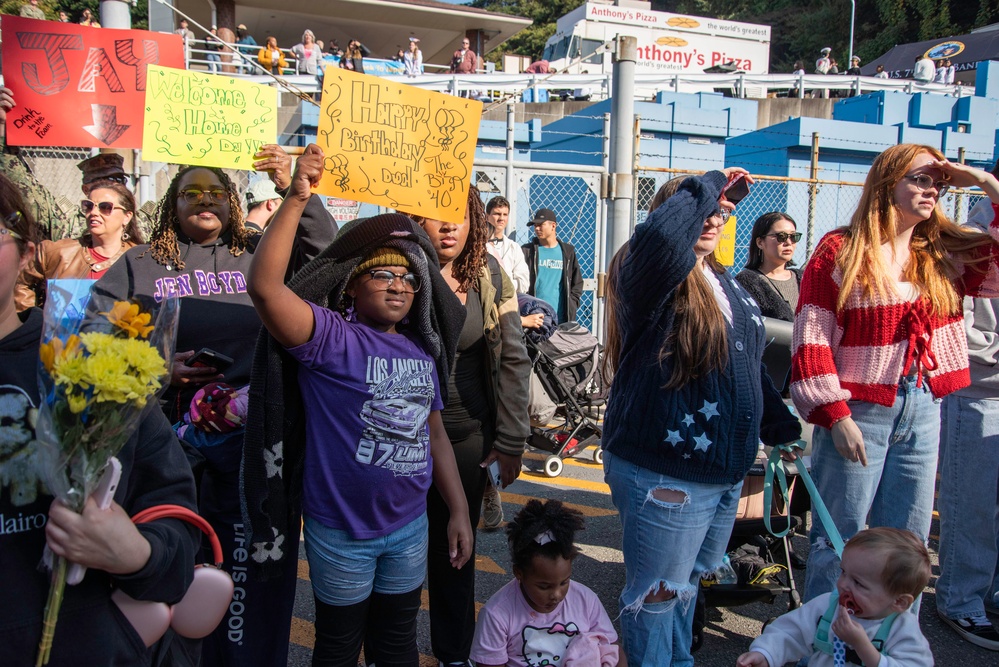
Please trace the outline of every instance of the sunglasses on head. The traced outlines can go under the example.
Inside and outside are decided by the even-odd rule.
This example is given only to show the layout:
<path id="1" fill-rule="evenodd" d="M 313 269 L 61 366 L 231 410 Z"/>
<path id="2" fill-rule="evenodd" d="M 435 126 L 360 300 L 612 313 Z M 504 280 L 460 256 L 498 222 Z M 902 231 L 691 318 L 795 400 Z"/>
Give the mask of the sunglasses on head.
<path id="1" fill-rule="evenodd" d="M 89 215 L 96 206 L 100 214 L 106 216 L 111 215 L 114 210 L 117 209 L 125 211 L 126 209 L 111 202 L 95 202 L 85 199 L 80 201 L 80 209 L 84 215 Z"/>
<path id="2" fill-rule="evenodd" d="M 788 233 L 790 232 L 776 232 L 778 233 L 767 234 L 765 236 L 774 238 L 780 245 L 790 240 L 793 244 L 799 242 L 802 236 L 802 233 L 796 232 Z"/>

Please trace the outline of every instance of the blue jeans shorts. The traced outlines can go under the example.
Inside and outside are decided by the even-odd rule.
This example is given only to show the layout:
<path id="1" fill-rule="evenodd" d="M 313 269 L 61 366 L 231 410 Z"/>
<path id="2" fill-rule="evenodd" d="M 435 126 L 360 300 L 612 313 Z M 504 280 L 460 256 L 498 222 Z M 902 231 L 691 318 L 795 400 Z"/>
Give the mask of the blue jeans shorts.
<path id="1" fill-rule="evenodd" d="M 368 539 L 354 539 L 346 531 L 330 528 L 308 516 L 304 516 L 304 530 L 305 546 L 314 593 L 321 602 L 334 606 L 347 606 L 365 601 L 373 591 L 391 595 L 407 593 L 421 587 L 425 579 L 428 547 L 428 520 L 425 512 L 408 524 L 383 537 Z"/>

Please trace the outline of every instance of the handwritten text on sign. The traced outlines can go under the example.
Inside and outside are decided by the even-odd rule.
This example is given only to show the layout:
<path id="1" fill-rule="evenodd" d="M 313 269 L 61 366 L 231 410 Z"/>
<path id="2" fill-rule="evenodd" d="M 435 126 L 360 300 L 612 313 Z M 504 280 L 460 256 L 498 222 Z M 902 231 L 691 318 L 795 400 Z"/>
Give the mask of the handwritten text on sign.
<path id="1" fill-rule="evenodd" d="M 318 187 L 318 193 L 376 204 L 444 221 L 462 223 L 465 216 L 469 184 L 482 107 L 480 102 L 441 94 L 337 68 L 326 68 L 317 138 L 326 155 L 323 177 Z"/>
<path id="2" fill-rule="evenodd" d="M 146 92 L 143 156 L 145 160 L 238 169 L 252 169 L 253 154 L 265 143 L 277 143 L 277 89 L 227 76 L 151 66 L 147 69 L 149 82 Z"/>
<path id="3" fill-rule="evenodd" d="M 148 65 L 156 64 L 174 67 L 184 67 L 181 37 L 144 31 L 84 27 L 76 24 L 37 20 L 4 15 L 0 23 L 3 32 L 2 53 L 6 86 L 12 90 L 17 106 L 6 116 L 7 142 L 12 145 L 138 148 L 142 146 L 143 109 Z"/>

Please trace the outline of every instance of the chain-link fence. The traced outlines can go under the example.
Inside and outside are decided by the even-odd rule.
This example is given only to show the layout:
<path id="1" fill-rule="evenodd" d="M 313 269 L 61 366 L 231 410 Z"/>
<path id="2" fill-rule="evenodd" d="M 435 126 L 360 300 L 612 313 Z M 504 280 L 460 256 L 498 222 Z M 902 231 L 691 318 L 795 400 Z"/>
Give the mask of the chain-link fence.
<path id="1" fill-rule="evenodd" d="M 522 163 L 504 164 L 483 160 L 475 166 L 474 181 L 486 201 L 500 194 L 510 200 L 514 239 L 524 245 L 534 236 L 528 223 L 538 208 L 549 208 L 557 214 L 557 238 L 574 245 L 585 285 L 577 319 L 587 327 L 599 329 L 600 308 L 596 299 L 597 277 L 604 263 L 606 204 L 600 197 L 601 169 L 552 163 Z M 848 223 L 860 199 L 863 183 L 766 176 L 758 175 L 749 195 L 738 204 L 734 267 L 737 272 L 746 263 L 753 222 L 765 212 L 780 211 L 790 216 L 804 236 L 796 249 L 795 262 L 801 266 L 824 234 Z M 50 191 L 69 218 L 78 218 L 77 234 L 83 231 L 83 217 L 77 216 L 81 174 L 76 163 L 91 156 L 89 148 L 21 148 L 21 155 L 40 183 Z M 141 162 L 132 172 L 148 179 L 146 202 L 140 201 L 140 226 L 148 239 L 155 204 L 179 169 L 177 165 Z M 703 172 L 639 166 L 635 172 L 635 225 L 647 218 L 648 205 L 657 190 L 672 177 Z M 959 223 L 967 222 L 970 210 L 984 196 L 980 191 L 950 190 L 940 203 L 949 217 Z M 227 171 L 242 196 L 250 184 L 262 176 L 249 171 Z"/>
<path id="2" fill-rule="evenodd" d="M 595 303 L 596 276 L 602 260 L 600 251 L 605 219 L 603 202 L 600 198 L 600 174 L 592 171 L 566 171 L 565 165 L 549 165 L 542 163 L 519 163 L 511 170 L 500 167 L 475 167 L 474 181 L 482 193 L 485 202 L 499 194 L 511 201 L 511 223 L 515 240 L 521 244 L 528 243 L 533 236 L 533 231 L 528 224 L 538 209 L 549 208 L 556 214 L 557 222 L 556 232 L 559 239 L 574 246 L 584 282 L 584 289 L 576 319 L 585 326 L 592 327 Z M 509 185 L 507 181 L 511 173 L 513 181 Z"/>
<path id="3" fill-rule="evenodd" d="M 738 205 L 735 212 L 737 220 L 733 270 L 739 271 L 746 264 L 753 225 L 757 218 L 766 213 L 775 211 L 783 213 L 795 221 L 798 231 L 803 234 L 802 241 L 797 245 L 794 260 L 797 265 L 802 265 L 825 234 L 839 227 L 848 225 L 860 199 L 864 183 L 802 179 L 756 175 L 749 194 Z M 648 206 L 659 187 L 672 178 L 704 172 L 671 169 L 639 168 L 636 172 L 636 224 L 644 221 L 648 214 Z M 941 199 L 941 205 L 950 219 L 960 224 L 966 222 L 971 209 L 984 195 L 979 191 L 951 190 Z"/>

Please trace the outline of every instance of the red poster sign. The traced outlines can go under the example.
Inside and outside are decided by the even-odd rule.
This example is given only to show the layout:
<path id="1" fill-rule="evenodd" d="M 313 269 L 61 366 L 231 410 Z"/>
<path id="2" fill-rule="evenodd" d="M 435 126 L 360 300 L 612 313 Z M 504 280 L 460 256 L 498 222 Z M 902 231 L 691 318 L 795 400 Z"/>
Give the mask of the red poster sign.
<path id="1" fill-rule="evenodd" d="M 5 15 L 1 19 L 4 84 L 13 91 L 16 106 L 6 117 L 7 144 L 27 146 L 51 146 L 141 148 L 147 65 L 154 64 L 183 69 L 184 63 L 181 36 L 142 31 L 84 27 L 76 24 L 37 20 Z"/>

